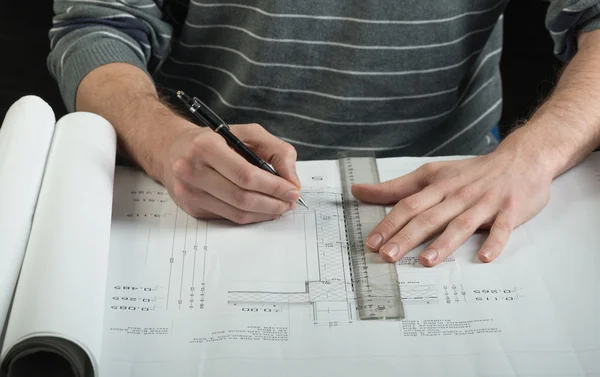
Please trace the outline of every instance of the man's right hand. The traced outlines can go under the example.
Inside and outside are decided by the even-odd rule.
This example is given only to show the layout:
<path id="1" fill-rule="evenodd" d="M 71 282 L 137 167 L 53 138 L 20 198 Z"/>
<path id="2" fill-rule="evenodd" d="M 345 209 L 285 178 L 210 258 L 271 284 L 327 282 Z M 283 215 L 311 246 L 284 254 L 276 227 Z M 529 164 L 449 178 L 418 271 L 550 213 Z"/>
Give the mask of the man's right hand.
<path id="1" fill-rule="evenodd" d="M 152 178 L 163 184 L 176 204 L 192 216 L 199 218 L 223 218 L 242 224 L 271 220 L 295 207 L 299 194 L 300 183 L 295 173 L 296 151 L 291 145 L 275 137 L 256 124 L 238 125 L 231 126 L 231 131 L 259 156 L 272 165 L 281 177 L 275 176 L 251 164 L 226 144 L 225 139 L 210 129 L 197 126 L 178 116 L 164 104 L 160 102 L 153 83 L 146 73 L 134 66 L 124 63 L 111 63 L 96 68 L 85 76 L 78 88 L 76 103 L 76 110 L 93 112 L 107 119 L 114 127 L 117 133 L 120 151 L 138 165 Z"/>
<path id="2" fill-rule="evenodd" d="M 256 124 L 236 125 L 231 126 L 231 131 L 265 161 L 271 164 L 281 177 L 275 176 L 251 164 L 229 147 L 223 138 L 208 128 L 202 128 L 182 120 L 186 124 L 178 131 L 174 131 L 173 139 L 165 148 L 161 158 L 162 164 L 162 182 L 176 203 L 189 214 L 197 218 L 225 218 L 239 224 L 244 224 L 271 220 L 294 208 L 300 195 L 299 191 L 300 183 L 295 171 L 296 151 L 291 145 L 273 136 L 262 127 Z"/>

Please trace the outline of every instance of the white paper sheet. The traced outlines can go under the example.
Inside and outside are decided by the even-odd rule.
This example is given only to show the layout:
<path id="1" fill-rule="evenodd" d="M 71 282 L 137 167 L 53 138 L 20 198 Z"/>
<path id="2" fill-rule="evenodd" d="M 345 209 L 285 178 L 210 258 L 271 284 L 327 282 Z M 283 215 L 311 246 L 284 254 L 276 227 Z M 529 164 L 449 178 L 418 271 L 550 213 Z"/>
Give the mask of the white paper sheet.
<path id="1" fill-rule="evenodd" d="M 4 351 L 8 352 L 11 346 L 22 340 L 38 336 L 60 336 L 81 346 L 95 362 L 100 359 L 102 331 L 100 325 L 103 321 L 103 311 L 110 231 L 110 222 L 116 146 L 116 138 L 112 126 L 102 118 L 89 113 L 74 113 L 66 116 L 57 123 L 55 136 L 50 151 L 46 177 L 43 182 L 38 206 L 20 280 L 15 297 L 6 338 Z"/>
<path id="2" fill-rule="evenodd" d="M 12 105 L 6 115 L 0 130 L 0 235 L 0 305 L 0 335 L 5 323 L 24 255 L 42 179 L 55 125 L 54 113 L 47 103 L 35 96 L 28 96 L 20 99 Z"/>
<path id="3" fill-rule="evenodd" d="M 364 322 L 356 319 L 341 220 L 339 178 L 336 162 L 305 162 L 298 165 L 310 211 L 300 208 L 276 221 L 240 227 L 219 221 L 197 221 L 176 208 L 164 190 L 144 176 L 122 168 L 117 171 L 114 203 L 101 376 L 182 376 L 421 376 L 600 376 L 600 310 L 599 303 L 600 233 L 596 230 L 600 221 L 600 156 L 596 155 L 577 168 L 554 181 L 552 201 L 540 215 L 515 231 L 503 255 L 490 265 L 478 262 L 474 255 L 486 234 L 473 235 L 457 252 L 436 268 L 425 268 L 414 262 L 423 245 L 396 264 L 407 318 L 400 322 Z M 382 181 L 410 172 L 426 160 L 392 159 L 379 162 Z"/>

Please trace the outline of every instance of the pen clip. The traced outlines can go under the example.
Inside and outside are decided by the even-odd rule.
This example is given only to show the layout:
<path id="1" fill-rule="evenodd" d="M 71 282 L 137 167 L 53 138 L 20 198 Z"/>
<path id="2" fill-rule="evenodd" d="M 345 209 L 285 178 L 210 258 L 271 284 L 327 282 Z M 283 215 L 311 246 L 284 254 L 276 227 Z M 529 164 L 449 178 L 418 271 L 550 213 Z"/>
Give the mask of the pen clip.
<path id="1" fill-rule="evenodd" d="M 201 107 L 201 104 L 194 96 L 192 105 L 190 106 L 190 110 L 193 114 L 194 113 Z"/>
<path id="2" fill-rule="evenodd" d="M 196 97 L 193 97 L 194 105 L 193 104 L 194 111 L 199 110 L 198 115 L 202 115 L 202 117 L 207 121 L 209 125 L 211 124 L 215 127 L 224 127 L 228 129 L 230 128 L 224 120 L 223 120 L 211 109 Z"/>

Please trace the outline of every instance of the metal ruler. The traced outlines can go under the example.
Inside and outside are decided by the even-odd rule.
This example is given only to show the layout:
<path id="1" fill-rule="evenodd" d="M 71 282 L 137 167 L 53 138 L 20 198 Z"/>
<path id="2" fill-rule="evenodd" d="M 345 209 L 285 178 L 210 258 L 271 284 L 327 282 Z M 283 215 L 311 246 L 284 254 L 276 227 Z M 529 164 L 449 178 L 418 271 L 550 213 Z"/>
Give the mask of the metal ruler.
<path id="1" fill-rule="evenodd" d="M 372 230 L 386 215 L 385 207 L 361 202 L 354 198 L 351 192 L 352 185 L 356 183 L 379 183 L 379 176 L 375 157 L 340 157 L 339 163 L 343 192 L 343 206 L 353 287 L 356 295 L 358 313 L 361 320 L 373 319 L 378 320 L 402 320 L 405 316 L 401 299 L 398 278 L 395 264 L 384 261 L 378 254 L 367 249 L 365 243 L 366 238 Z"/>

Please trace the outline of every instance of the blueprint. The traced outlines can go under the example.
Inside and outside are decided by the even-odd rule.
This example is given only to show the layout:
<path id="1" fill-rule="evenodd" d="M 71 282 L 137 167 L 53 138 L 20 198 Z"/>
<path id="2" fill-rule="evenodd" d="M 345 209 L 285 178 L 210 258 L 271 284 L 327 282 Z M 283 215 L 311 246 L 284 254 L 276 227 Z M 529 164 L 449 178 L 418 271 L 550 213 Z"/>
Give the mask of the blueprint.
<path id="1" fill-rule="evenodd" d="M 329 376 L 334 375 L 357 376 L 375 372 L 380 376 L 534 376 L 547 375 L 590 376 L 600 372 L 596 362 L 600 347 L 590 339 L 576 343 L 555 310 L 556 302 L 545 278 L 531 263 L 535 227 L 516 230 L 502 258 L 486 265 L 477 262 L 474 254 L 486 235 L 477 233 L 455 253 L 434 269 L 418 265 L 417 256 L 424 244 L 397 262 L 398 279 L 406 317 L 403 321 L 360 321 L 357 316 L 342 213 L 340 180 L 336 162 L 299 164 L 298 170 L 303 182 L 302 195 L 310 209 L 298 208 L 274 221 L 240 227 L 223 220 L 197 221 L 176 206 L 162 187 L 139 172 L 120 167 L 116 173 L 102 359 L 102 376 Z M 394 175 L 404 173 L 395 166 Z M 381 167 L 391 172 L 391 164 Z M 407 164 L 406 172 L 415 167 Z"/>

